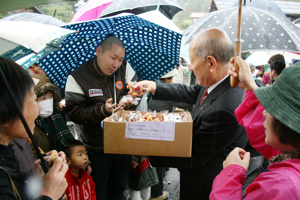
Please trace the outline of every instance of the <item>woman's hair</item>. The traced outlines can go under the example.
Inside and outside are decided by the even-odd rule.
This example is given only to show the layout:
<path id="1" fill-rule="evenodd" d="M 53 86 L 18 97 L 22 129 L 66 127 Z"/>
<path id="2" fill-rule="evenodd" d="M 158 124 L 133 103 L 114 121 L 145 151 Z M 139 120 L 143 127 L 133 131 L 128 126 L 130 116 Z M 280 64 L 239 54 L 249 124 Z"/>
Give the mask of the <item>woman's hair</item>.
<path id="1" fill-rule="evenodd" d="M 277 55 L 273 55 L 272 58 L 271 56 L 268 62 L 269 65 L 276 61 L 279 61 L 285 63 L 285 59 L 283 55 L 279 54 L 275 54 Z"/>
<path id="2" fill-rule="evenodd" d="M 279 121 L 279 120 L 274 117 L 273 117 L 274 119 L 272 123 L 272 127 L 275 134 L 278 136 L 280 143 L 287 145 L 292 145 L 293 147 L 298 149 L 300 146 L 300 133 L 298 133 Z"/>
<path id="3" fill-rule="evenodd" d="M 14 62 L 6 58 L 0 57 L 0 67 L 9 85 L 15 99 L 21 110 L 23 109 L 23 105 L 25 97 L 30 91 L 30 89 L 34 87 L 33 81 L 28 73 L 20 66 Z M 18 118 L 18 115 L 15 106 L 12 102 L 12 100 L 9 95 L 7 89 L 4 85 L 4 81 L 1 77 L 0 82 L 0 119 L 0 125 L 10 122 Z"/>
<path id="4" fill-rule="evenodd" d="M 276 62 L 272 62 L 270 66 L 271 71 L 272 70 L 276 70 L 274 71 L 278 74 L 276 75 L 280 75 L 283 70 L 284 70 L 286 66 L 284 65 L 286 64 L 280 61 L 274 61 Z"/>
<path id="5" fill-rule="evenodd" d="M 262 71 L 262 74 L 258 75 L 256 75 L 256 77 L 260 77 L 263 78 L 265 70 L 265 67 L 262 65 L 258 65 L 260 66 L 256 66 L 255 68 L 260 71 Z"/>

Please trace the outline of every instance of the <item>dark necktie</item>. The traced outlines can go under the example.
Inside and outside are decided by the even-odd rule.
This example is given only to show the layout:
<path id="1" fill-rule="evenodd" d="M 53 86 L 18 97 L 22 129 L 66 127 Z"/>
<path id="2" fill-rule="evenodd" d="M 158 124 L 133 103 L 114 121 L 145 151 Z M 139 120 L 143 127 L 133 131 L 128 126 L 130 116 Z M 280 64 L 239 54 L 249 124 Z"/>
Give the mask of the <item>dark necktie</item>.
<path id="1" fill-rule="evenodd" d="M 202 103 L 205 98 L 208 94 L 207 89 L 208 89 L 207 87 L 203 94 L 201 100 L 200 105 Z"/>

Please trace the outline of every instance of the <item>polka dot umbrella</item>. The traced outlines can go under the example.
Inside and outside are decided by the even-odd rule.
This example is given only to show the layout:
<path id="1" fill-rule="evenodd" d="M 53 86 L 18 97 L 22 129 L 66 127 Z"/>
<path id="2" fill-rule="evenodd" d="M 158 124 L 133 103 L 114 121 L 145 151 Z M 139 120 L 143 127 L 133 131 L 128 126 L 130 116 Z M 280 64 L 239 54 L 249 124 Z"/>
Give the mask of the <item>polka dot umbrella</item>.
<path id="1" fill-rule="evenodd" d="M 182 35 L 136 16 L 134 15 L 124 15 L 120 16 L 91 21 L 76 23 L 64 26 L 64 28 L 77 31 L 77 33 L 70 35 L 60 44 L 59 49 L 40 59 L 38 63 L 51 79 L 61 88 L 65 87 L 67 76 L 76 68 L 88 60 L 95 56 L 95 51 L 97 47 L 108 35 L 113 35 L 120 38 L 125 45 L 126 53 L 125 57 L 135 71 L 138 77 L 142 80 L 156 80 L 173 69 L 178 65 L 179 55 Z"/>
<path id="2" fill-rule="evenodd" d="M 272 12 L 247 6 L 243 6 L 242 11 L 241 38 L 243 40 L 242 45 L 242 51 L 276 50 L 289 51 L 296 52 L 300 52 L 300 31 L 289 19 L 284 16 L 276 14 Z M 193 24 L 186 29 L 183 33 L 183 40 L 184 44 L 190 44 L 194 35 L 203 30 L 214 27 L 222 28 L 229 36 L 234 43 L 237 33 L 237 28 L 238 8 L 234 7 L 212 12 L 199 19 Z"/>

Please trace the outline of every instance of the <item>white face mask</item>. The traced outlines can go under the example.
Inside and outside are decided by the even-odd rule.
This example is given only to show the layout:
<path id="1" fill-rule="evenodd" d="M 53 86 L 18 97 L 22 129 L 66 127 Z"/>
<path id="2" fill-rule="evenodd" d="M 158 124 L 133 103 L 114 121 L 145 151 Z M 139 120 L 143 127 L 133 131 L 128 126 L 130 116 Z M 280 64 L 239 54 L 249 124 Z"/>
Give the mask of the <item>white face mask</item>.
<path id="1" fill-rule="evenodd" d="M 49 99 L 47 100 L 46 100 L 39 102 L 38 103 L 40 110 L 40 114 L 38 115 L 44 118 L 46 118 L 50 116 L 53 112 L 53 99 Z"/>

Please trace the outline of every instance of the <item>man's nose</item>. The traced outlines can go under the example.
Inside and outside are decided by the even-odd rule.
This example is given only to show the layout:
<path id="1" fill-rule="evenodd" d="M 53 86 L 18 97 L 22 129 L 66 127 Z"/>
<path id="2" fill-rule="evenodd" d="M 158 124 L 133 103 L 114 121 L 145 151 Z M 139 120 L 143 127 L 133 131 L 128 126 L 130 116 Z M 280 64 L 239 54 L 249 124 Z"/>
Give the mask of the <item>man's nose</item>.
<path id="1" fill-rule="evenodd" d="M 122 62 L 117 60 L 113 63 L 113 67 L 116 68 L 120 66 L 122 64 L 119 62 Z"/>

